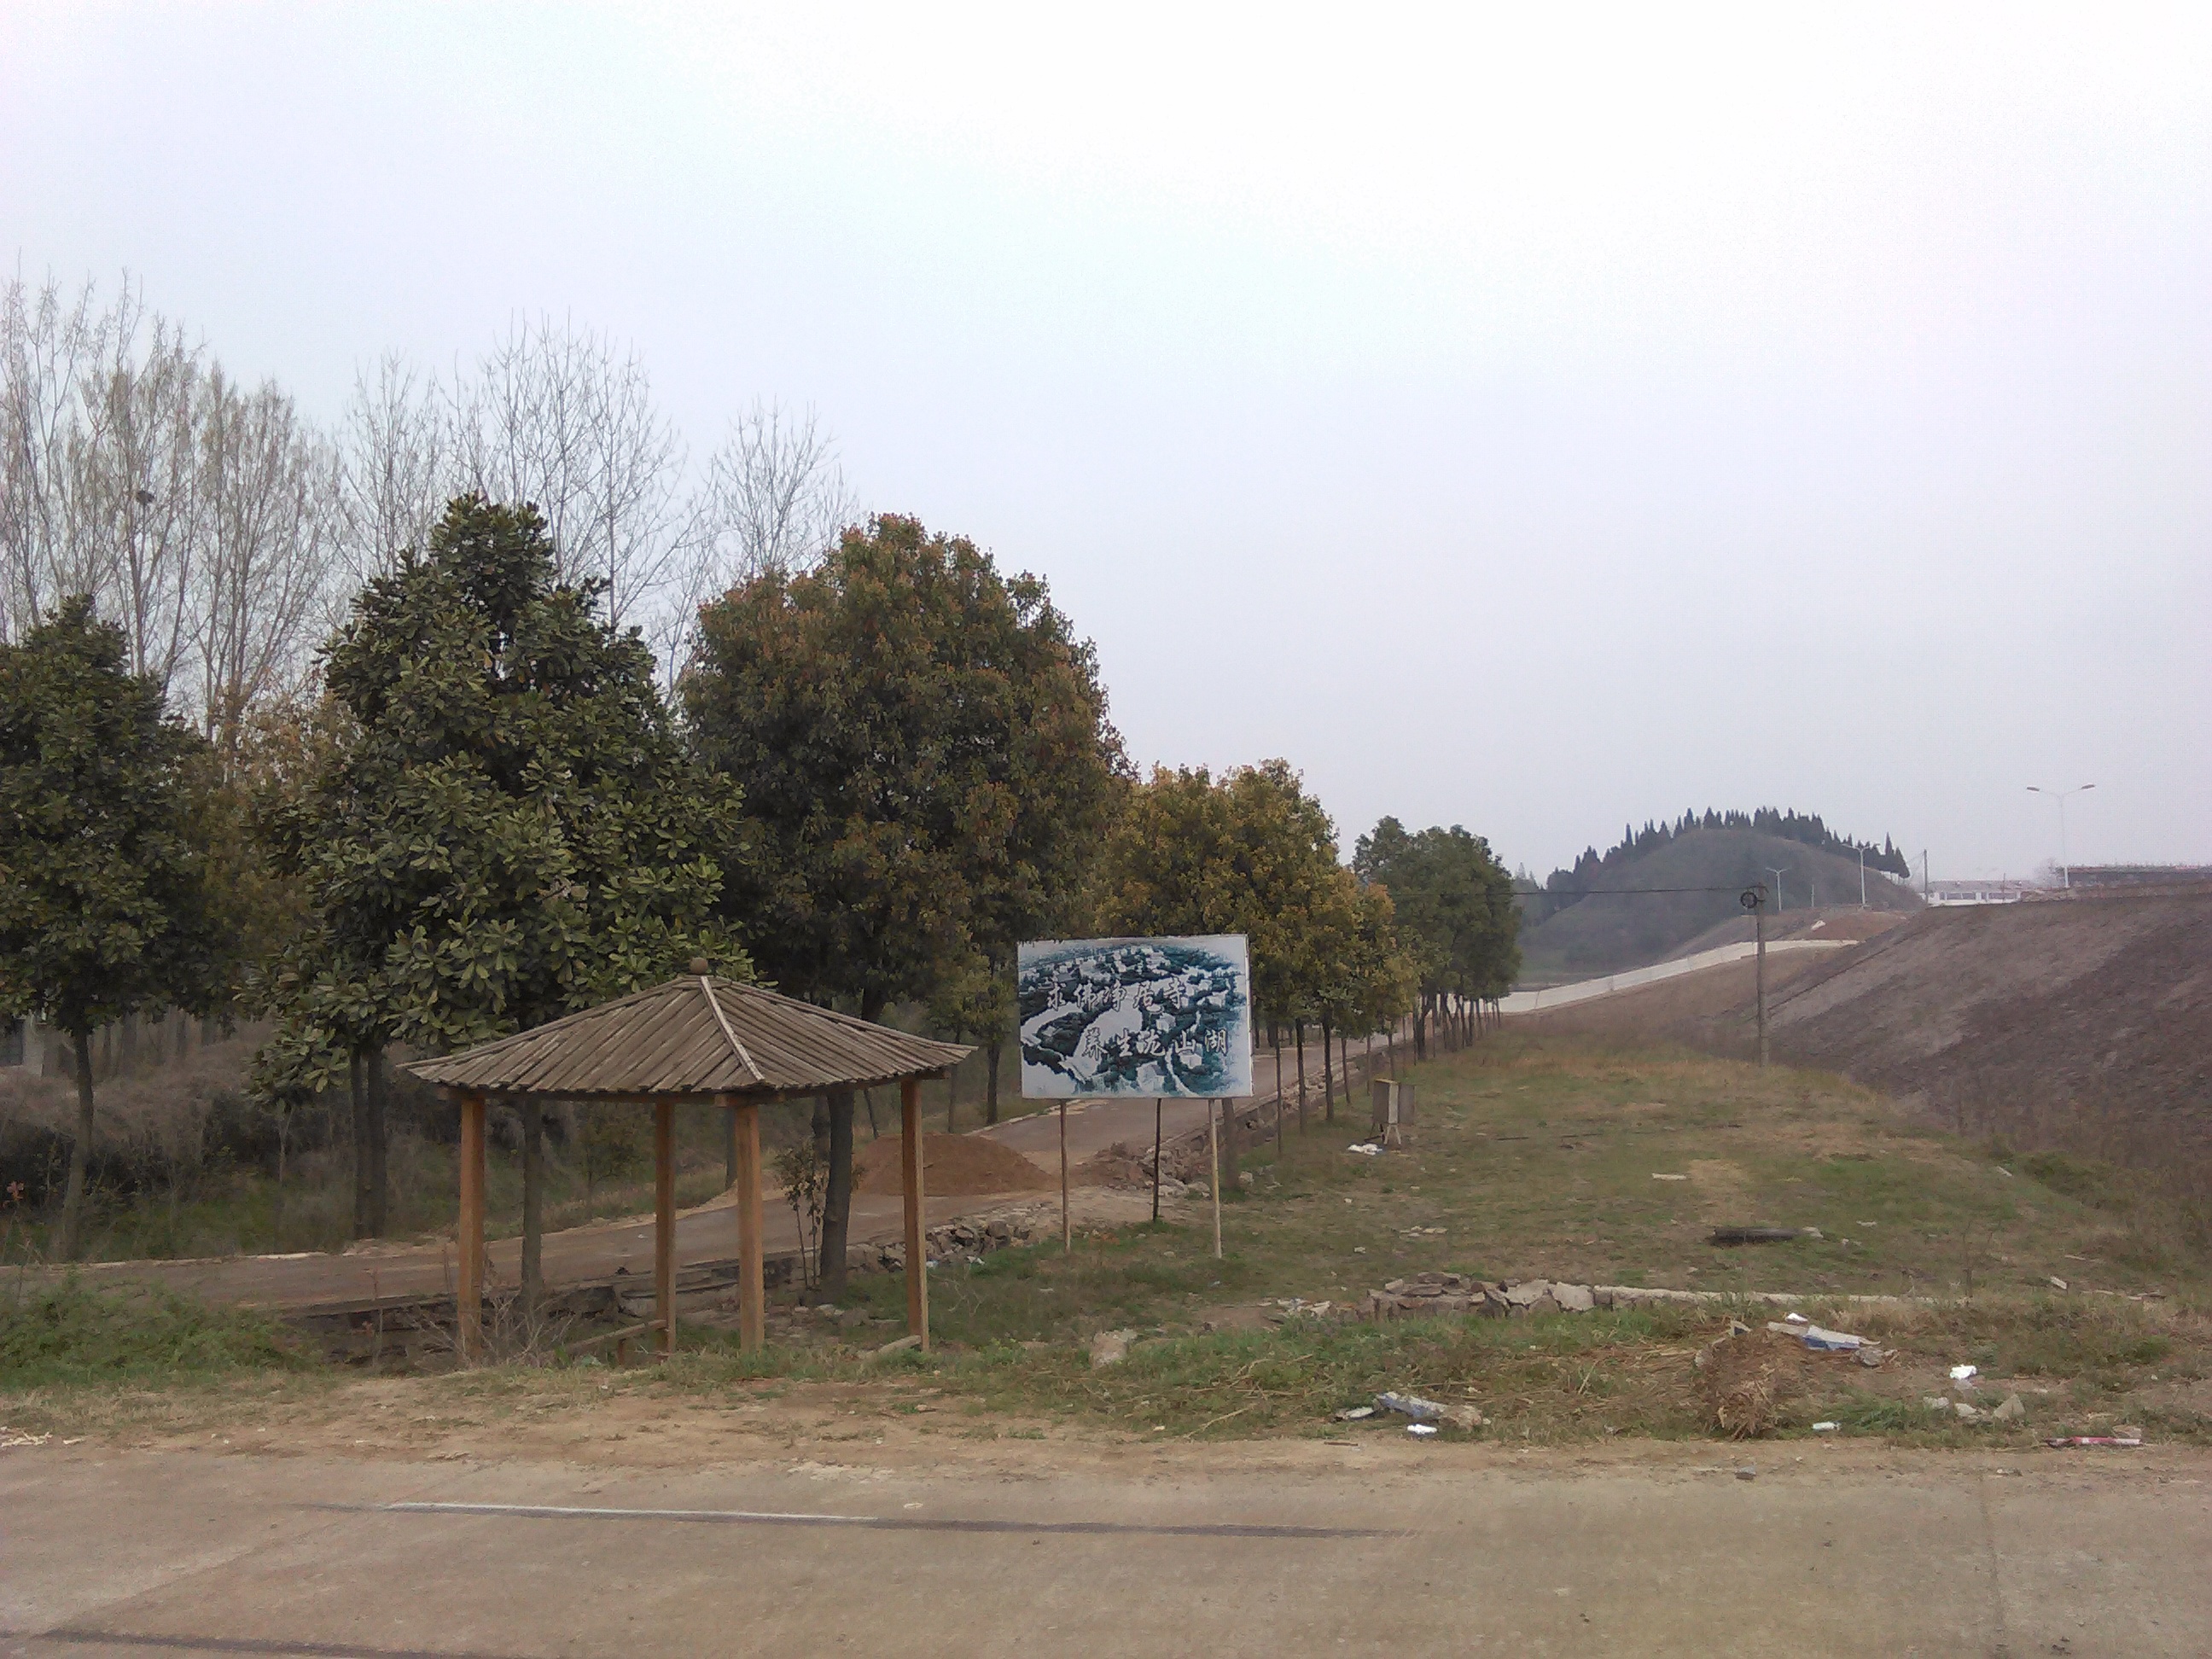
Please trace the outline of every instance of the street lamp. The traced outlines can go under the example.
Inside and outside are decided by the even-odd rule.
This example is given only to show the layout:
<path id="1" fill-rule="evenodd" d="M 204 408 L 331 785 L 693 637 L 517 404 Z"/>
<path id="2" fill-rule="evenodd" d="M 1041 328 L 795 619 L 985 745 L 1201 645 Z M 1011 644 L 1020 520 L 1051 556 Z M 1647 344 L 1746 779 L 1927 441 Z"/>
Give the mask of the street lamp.
<path id="1" fill-rule="evenodd" d="M 2041 793 L 2056 800 L 2057 805 L 2062 869 L 2062 887 L 2070 890 L 2070 866 L 2068 856 L 2065 825 L 2064 802 L 2069 796 L 2094 789 L 2096 786 L 2093 783 L 2086 783 L 2070 789 L 2057 790 L 2039 786 L 2027 786 L 2028 792 Z"/>
<path id="2" fill-rule="evenodd" d="M 1779 868 L 1771 866 L 1760 866 L 1775 878 L 1775 890 L 1776 906 L 1778 914 L 1787 908 L 1784 895 L 1781 878 L 1793 869 L 1794 866 Z"/>

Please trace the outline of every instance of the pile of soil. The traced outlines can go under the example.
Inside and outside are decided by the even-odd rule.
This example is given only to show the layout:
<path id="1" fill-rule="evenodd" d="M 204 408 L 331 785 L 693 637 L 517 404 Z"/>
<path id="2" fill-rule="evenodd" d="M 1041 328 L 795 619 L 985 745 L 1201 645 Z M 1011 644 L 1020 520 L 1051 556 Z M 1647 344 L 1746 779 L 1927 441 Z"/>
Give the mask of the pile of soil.
<path id="1" fill-rule="evenodd" d="M 930 1196 L 964 1196 L 1042 1189 L 1055 1184 L 1053 1178 L 1019 1152 L 984 1136 L 932 1133 L 922 1136 L 923 1188 Z M 900 1158 L 902 1142 L 895 1136 L 884 1136 L 855 1152 L 855 1191 L 865 1194 L 900 1194 L 905 1191 Z"/>

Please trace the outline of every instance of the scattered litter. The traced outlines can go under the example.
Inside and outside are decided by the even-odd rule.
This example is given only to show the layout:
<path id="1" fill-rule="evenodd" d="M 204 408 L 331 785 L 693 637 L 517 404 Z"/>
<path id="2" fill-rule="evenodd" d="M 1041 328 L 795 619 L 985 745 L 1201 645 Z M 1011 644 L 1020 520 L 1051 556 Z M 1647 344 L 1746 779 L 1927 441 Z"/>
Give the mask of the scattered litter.
<path id="1" fill-rule="evenodd" d="M 1651 1177 L 1654 1181 L 1672 1182 L 1687 1182 L 1688 1176 L 1684 1174 L 1662 1173 L 1654 1173 Z"/>
<path id="2" fill-rule="evenodd" d="M 1832 1331 L 1809 1322 L 1799 1324 L 1780 1322 L 1768 1322 L 1768 1331 L 1800 1340 L 1807 1349 L 1817 1352 L 1855 1352 L 1864 1346 L 1864 1339 L 1856 1334 Z"/>
<path id="3" fill-rule="evenodd" d="M 1825 1420 L 1813 1424 L 1812 1427 L 1814 1433 L 1831 1433 L 1838 1431 L 1840 1425 L 1838 1422 L 1832 1420 Z"/>
<path id="4" fill-rule="evenodd" d="M 1758 1226 L 1725 1225 L 1714 1228 L 1707 1243 L 1718 1246 L 1772 1243 L 1792 1242 L 1806 1235 L 1808 1230 Z"/>
<path id="5" fill-rule="evenodd" d="M 1808 1323 L 1807 1316 L 1796 1311 L 1790 1311 L 1784 1316 L 1784 1322 L 1801 1324 Z"/>
<path id="6" fill-rule="evenodd" d="M 1438 1429 L 1431 1424 L 1417 1422 L 1407 1425 L 1406 1432 L 1412 1436 L 1421 1437 L 1431 1437 L 1438 1433 Z"/>
<path id="7" fill-rule="evenodd" d="M 1978 1367 L 1970 1364 L 1960 1364 L 1951 1366 L 1948 1375 L 1954 1382 L 1964 1382 L 1978 1376 Z"/>
<path id="8" fill-rule="evenodd" d="M 1424 1421 L 1441 1417 L 1446 1409 L 1442 1404 L 1419 1397 L 1388 1392 L 1376 1395 L 1374 1403 L 1377 1408 L 1396 1413 L 1420 1421 Z"/>
<path id="9" fill-rule="evenodd" d="M 1376 1409 L 1373 1406 L 1359 1405 L 1342 1408 L 1333 1413 L 1333 1421 L 1349 1422 L 1364 1420 L 1376 1416 Z"/>
<path id="10" fill-rule="evenodd" d="M 2069 1291 L 2068 1280 L 2054 1276 L 2050 1278 L 2048 1281 L 2051 1285 L 2062 1291 Z"/>
<path id="11" fill-rule="evenodd" d="M 2002 1165 L 1994 1166 L 1998 1173 L 2010 1179 L 2015 1178 L 2014 1172 Z"/>
<path id="12" fill-rule="evenodd" d="M 9 1430 L 0 1425 L 0 1449 L 46 1445 L 51 1439 L 52 1434 L 33 1434 Z"/>
<path id="13" fill-rule="evenodd" d="M 2139 1436 L 2069 1436 L 2049 1438 L 2045 1444 L 2054 1449 L 2078 1447 L 2114 1447 L 2129 1448 L 2140 1447 L 2143 1443 Z"/>
<path id="14" fill-rule="evenodd" d="M 1350 1145 L 1346 1150 L 1350 1152 L 1364 1156 L 1378 1156 L 1382 1149 L 1379 1145 L 1372 1142 L 1361 1142 Z"/>
<path id="15" fill-rule="evenodd" d="M 1798 1235 L 1801 1238 L 1818 1242 L 1825 1242 L 1825 1234 L 1817 1227 L 1809 1226 L 1799 1230 Z"/>
<path id="16" fill-rule="evenodd" d="M 1962 1421 L 1972 1422 L 1980 1420 L 1984 1414 L 1978 1408 L 1968 1402 L 1961 1401 L 1954 1403 L 1953 1408 L 1955 1416 Z"/>

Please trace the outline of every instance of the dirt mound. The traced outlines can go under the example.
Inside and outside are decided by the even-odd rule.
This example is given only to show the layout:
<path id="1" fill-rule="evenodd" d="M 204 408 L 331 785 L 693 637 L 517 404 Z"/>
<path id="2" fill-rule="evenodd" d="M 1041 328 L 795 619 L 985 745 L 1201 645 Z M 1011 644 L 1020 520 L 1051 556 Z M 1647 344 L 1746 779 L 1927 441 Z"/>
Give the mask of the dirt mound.
<path id="1" fill-rule="evenodd" d="M 1042 1189 L 1054 1184 L 1051 1176 L 1020 1152 L 984 1136 L 926 1133 L 922 1145 L 925 1194 L 933 1196 L 962 1196 Z M 899 1194 L 904 1191 L 898 1138 L 886 1136 L 858 1151 L 854 1159 L 856 1191 L 866 1194 Z"/>

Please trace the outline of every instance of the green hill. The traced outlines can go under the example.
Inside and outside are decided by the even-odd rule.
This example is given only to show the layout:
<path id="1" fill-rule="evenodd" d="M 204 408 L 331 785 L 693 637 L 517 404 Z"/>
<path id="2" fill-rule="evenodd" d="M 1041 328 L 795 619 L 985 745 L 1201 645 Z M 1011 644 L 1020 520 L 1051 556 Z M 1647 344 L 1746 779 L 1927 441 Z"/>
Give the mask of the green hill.
<path id="1" fill-rule="evenodd" d="M 1773 866 L 1784 869 L 1778 890 L 1784 916 L 1812 907 L 1857 906 L 1861 890 L 1858 858 L 1757 829 L 1695 827 L 1682 830 L 1639 855 L 1607 858 L 1602 867 L 1586 867 L 1575 885 L 1554 877 L 1556 890 L 1523 895 L 1523 982 L 1542 982 L 1616 971 L 1680 955 L 1698 936 L 1744 915 L 1738 894 L 1757 882 L 1774 886 Z M 1906 884 L 1868 866 L 1865 881 L 1869 906 L 1887 910 L 1917 910 L 1921 902 Z"/>

